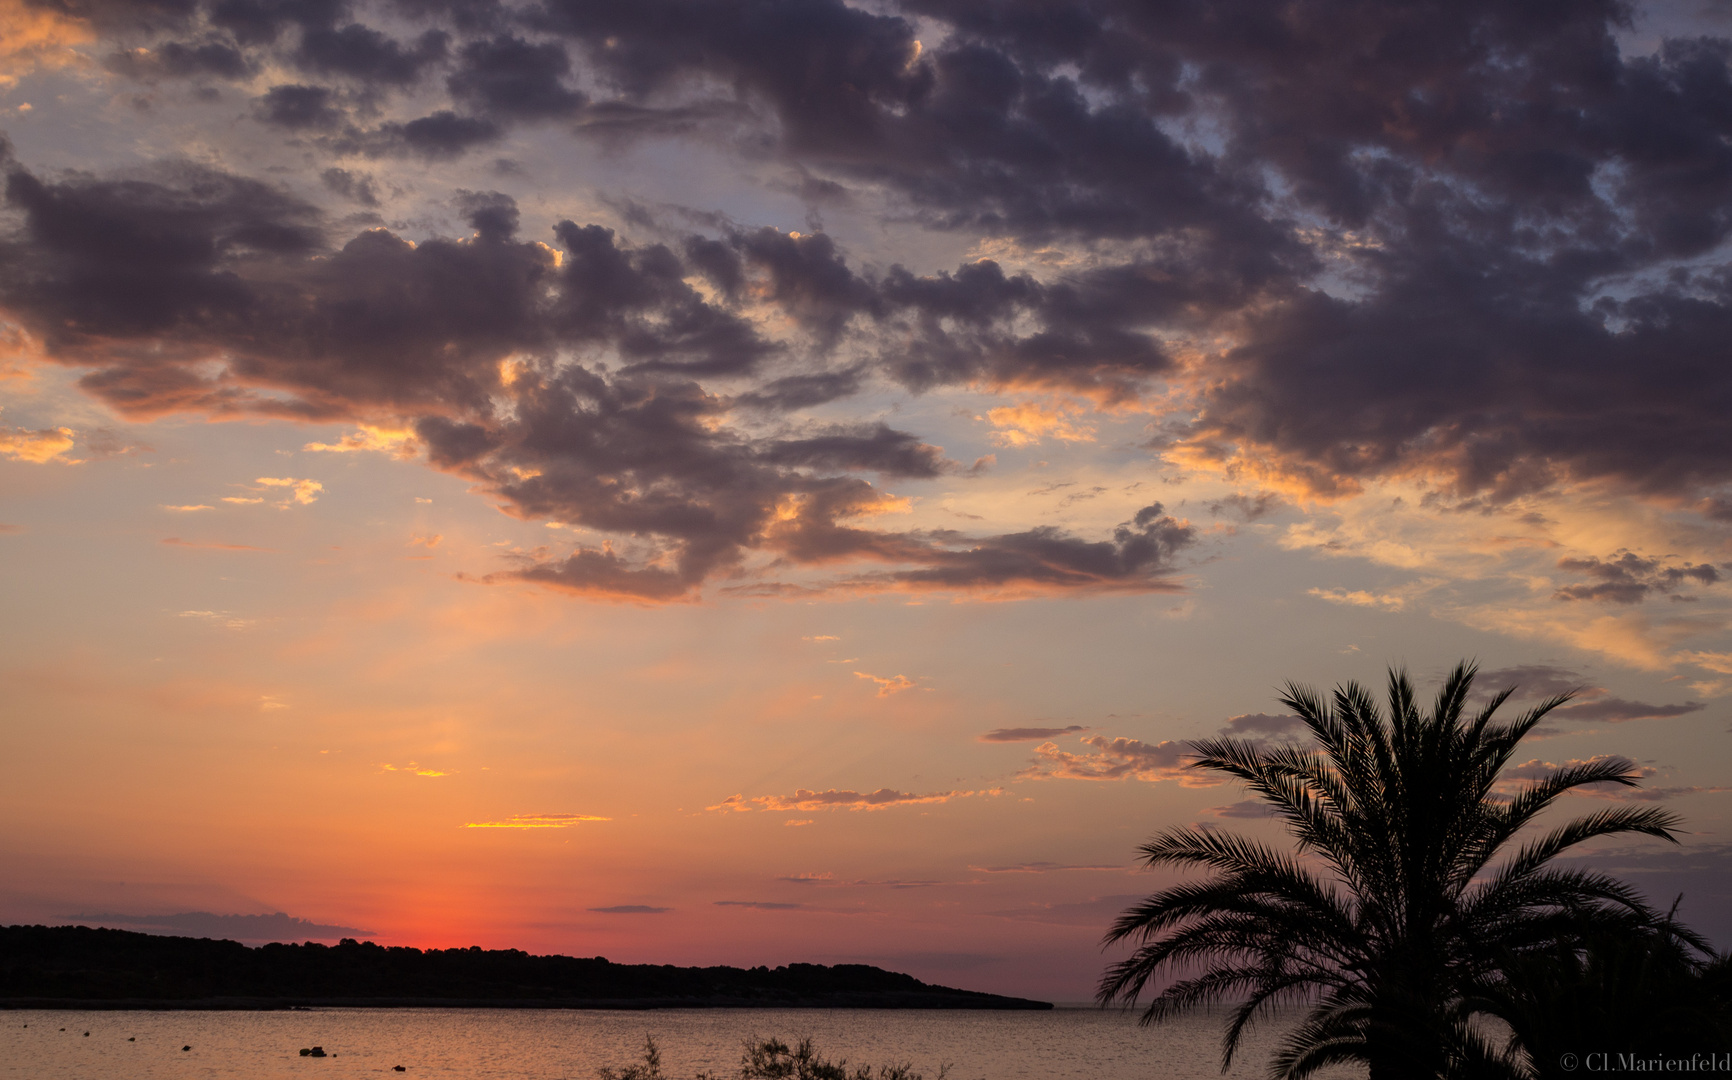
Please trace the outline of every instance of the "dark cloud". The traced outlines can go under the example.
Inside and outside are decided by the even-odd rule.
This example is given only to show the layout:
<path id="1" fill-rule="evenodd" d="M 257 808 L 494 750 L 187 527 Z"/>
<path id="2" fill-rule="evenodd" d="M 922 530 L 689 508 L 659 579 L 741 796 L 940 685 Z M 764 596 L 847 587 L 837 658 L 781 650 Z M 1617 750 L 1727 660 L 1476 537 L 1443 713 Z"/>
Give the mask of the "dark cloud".
<path id="1" fill-rule="evenodd" d="M 757 291 L 825 354 L 857 337 L 877 371 L 788 363 L 774 385 L 737 389 L 739 404 L 778 410 L 835 400 L 880 374 L 916 392 L 949 385 L 1065 391 L 1119 403 L 1178 387 L 1194 408 L 1149 443 L 1323 493 L 1344 493 L 1376 478 L 1421 478 L 1450 506 L 1486 505 L 1561 483 L 1595 481 L 1692 506 L 1718 521 L 1732 502 L 1732 383 L 1720 362 L 1732 325 L 1732 277 L 1714 254 L 1732 233 L 1732 45 L 1711 37 L 1628 44 L 1629 9 L 1615 0 L 1563 5 L 1368 5 L 1332 0 L 1276 9 L 1253 0 L 1158 6 L 1118 0 L 916 0 L 874 11 L 837 0 L 553 0 L 513 13 L 496 6 L 396 0 L 386 8 L 327 0 L 226 0 L 128 5 L 87 0 L 66 5 L 104 32 L 159 35 L 112 63 L 136 77 L 243 77 L 270 59 L 306 71 L 310 84 L 273 87 L 258 114 L 322 151 L 446 160 L 502 138 L 513 123 L 557 119 L 588 133 L 700 131 L 777 165 L 809 202 L 884 203 L 897 220 L 988 237 L 1030 267 L 1045 244 L 1065 245 L 1053 269 L 1016 271 L 987 260 L 946 272 L 850 266 L 828 236 L 729 226 L 665 256 L 713 285 L 721 301 L 685 309 L 684 349 L 629 348 L 626 364 L 710 378 L 743 362 L 713 337 L 745 334 L 719 312 Z M 1558 597 L 1624 603 L 1705 580 L 1692 565 L 1632 568 L 1621 554 L 1580 565 Z M 348 114 L 374 107 L 368 93 L 408 83 L 449 60 L 448 102 L 429 102 L 427 116 L 360 129 Z M 1250 496 L 1211 509 L 1250 518 L 1273 507 Z M 403 16 L 418 20 L 419 38 L 385 35 Z"/>
<path id="2" fill-rule="evenodd" d="M 1534 664 L 1478 671 L 1475 681 L 1476 688 L 1483 691 L 1500 692 L 1505 689 L 1513 689 L 1515 698 L 1545 697 L 1580 692 L 1588 687 L 1585 677 L 1573 670 L 1553 665 Z"/>
<path id="3" fill-rule="evenodd" d="M 672 910 L 671 908 L 645 905 L 628 904 L 603 907 L 594 907 L 587 909 L 592 912 L 608 914 L 661 914 Z"/>
<path id="4" fill-rule="evenodd" d="M 730 900 L 714 901 L 714 906 L 747 908 L 761 910 L 776 911 L 797 910 L 806 906 L 799 903 L 752 901 Z"/>
<path id="5" fill-rule="evenodd" d="M 145 82 L 165 78 L 195 78 L 209 76 L 226 79 L 241 79 L 253 73 L 257 65 L 232 41 L 217 36 L 194 41 L 167 40 L 152 48 L 140 47 L 112 54 L 105 62 L 105 66 L 119 74 Z"/>
<path id="6" fill-rule="evenodd" d="M 282 913 L 243 915 L 224 915 L 205 912 L 151 915 L 109 913 L 68 915 L 68 920 L 81 925 L 116 928 L 169 936 L 194 936 L 234 940 L 247 943 L 325 941 L 346 937 L 363 938 L 372 936 L 373 932 L 346 926 L 321 924 Z"/>
<path id="7" fill-rule="evenodd" d="M 1233 515 L 1247 522 L 1254 521 L 1284 508 L 1288 505 L 1277 492 L 1263 491 L 1252 495 L 1234 493 L 1210 503 L 1207 508 L 1212 516 Z"/>
<path id="8" fill-rule="evenodd" d="M 460 115 L 450 110 L 439 110 L 426 116 L 402 123 L 393 122 L 385 124 L 373 132 L 350 135 L 344 143 L 373 156 L 400 154 L 417 156 L 429 161 L 448 160 L 458 157 L 475 147 L 497 141 L 504 131 L 494 122 L 485 118 Z"/>
<path id="9" fill-rule="evenodd" d="M 1647 719 L 1668 719 L 1701 711 L 1707 707 L 1701 702 L 1687 702 L 1679 704 L 1658 705 L 1609 696 L 1595 698 L 1558 708 L 1550 715 L 1563 720 L 1594 722 L 1619 722 Z"/>
<path id="10" fill-rule="evenodd" d="M 1231 717 L 1220 730 L 1221 734 L 1234 737 L 1252 739 L 1301 735 L 1307 731 L 1304 722 L 1300 717 L 1286 714 L 1273 715 L 1257 713 Z"/>
<path id="11" fill-rule="evenodd" d="M 1020 727 L 995 729 L 978 736 L 980 742 L 1007 742 L 1042 741 L 1073 732 L 1089 730 L 1081 725 L 1070 725 L 1065 727 Z"/>
<path id="12" fill-rule="evenodd" d="M 1703 711 L 1707 705 L 1697 702 L 1659 705 L 1613 696 L 1607 688 L 1590 684 L 1585 675 L 1573 670 L 1545 663 L 1481 671 L 1476 678 L 1476 685 L 1487 694 L 1513 688 L 1515 700 L 1546 698 L 1568 694 L 1573 700 L 1553 710 L 1548 717 L 1553 720 L 1591 723 L 1673 718 Z"/>
<path id="13" fill-rule="evenodd" d="M 1225 805 L 1207 808 L 1204 812 L 1217 817 L 1236 819 L 1262 819 L 1276 816 L 1276 812 L 1268 801 L 1258 799 L 1248 799 Z"/>
<path id="14" fill-rule="evenodd" d="M 1112 864 L 1064 864 L 1047 861 L 1036 861 L 1010 865 L 994 866 L 971 866 L 971 870 L 986 873 L 1006 873 L 1043 874 L 1053 872 L 1077 870 L 1096 871 L 1123 870 L 1124 866 Z"/>
<path id="15" fill-rule="evenodd" d="M 463 474 L 510 510 L 607 534 L 568 550 L 533 553 L 499 578 L 650 601 L 692 596 L 711 582 L 746 593 L 825 587 L 1017 592 L 1168 588 L 1196 532 L 1153 506 L 1101 538 L 1041 528 L 995 536 L 884 528 L 881 478 L 920 479 L 954 469 L 921 432 L 782 418 L 873 386 L 1053 391 L 1119 404 L 1170 392 L 1188 404 L 1148 441 L 1280 487 L 1339 493 L 1384 476 L 1429 482 L 1443 505 L 1483 506 L 1560 483 L 1594 480 L 1721 516 L 1732 501 L 1732 383 L 1721 360 L 1732 329 L 1732 279 L 1713 254 L 1732 231 L 1732 52 L 1714 39 L 1662 42 L 1652 54 L 1619 45 L 1626 11 L 1609 0 L 1546 8 L 1475 1 L 1446 5 L 1143 5 L 1104 0 L 917 0 L 879 13 L 833 0 L 556 0 L 515 15 L 445 3 L 356 4 L 221 0 L 206 7 L 90 5 L 93 24 L 153 33 L 136 73 L 306 72 L 260 97 L 255 114 L 317 153 L 447 160 L 504 137 L 512 124 L 559 119 L 570 129 L 695 125 L 815 192 L 842 188 L 903 222 L 983 236 L 1001 256 L 946 269 L 854 264 L 833 238 L 705 218 L 702 234 L 634 244 L 599 226 L 563 221 L 551 236 L 522 237 L 506 202 L 462 203 L 475 235 L 410 244 L 386 231 L 328 239 L 320 215 L 270 185 L 208 171 L 120 179 L 9 172 L 8 197 L 23 223 L 0 251 L 0 301 L 62 360 L 89 368 L 84 387 L 125 412 L 394 419 L 413 425 L 434 465 Z M 1630 602 L 1717 583 L 1716 567 L 1619 552 L 1566 562 L 1560 601 Z M 446 100 L 425 100 L 419 119 L 380 121 L 382 95 L 447 63 Z M 325 163 L 329 190 L 367 205 L 350 163 Z M 1250 520 L 1274 507 L 1261 491 L 1210 508 Z M 785 580 L 786 568 L 837 568 L 819 585 Z"/>
<path id="16" fill-rule="evenodd" d="M 1179 438 L 1228 465 L 1248 459 L 1324 492 L 1383 476 L 1427 474 L 1456 496 L 1500 499 L 1570 479 L 1607 479 L 1640 491 L 1718 498 L 1732 475 L 1732 439 L 1721 422 L 1732 395 L 1713 358 L 1732 325 L 1732 283 L 1720 271 L 1681 264 L 1713 249 L 1732 228 L 1731 78 L 1722 41 L 1667 41 L 1651 56 L 1619 48 L 1625 8 L 1608 0 L 1550 9 L 1477 2 L 1426 7 L 1318 3 L 1285 13 L 1247 1 L 1202 7 L 1099 2 L 977 4 L 956 0 L 914 0 L 904 10 L 937 23 L 941 45 L 917 54 L 915 22 L 829 3 L 572 2 L 548 5 L 542 27 L 572 37 L 626 96 L 648 99 L 706 79 L 732 85 L 775 117 L 781 151 L 813 177 L 871 181 L 898 193 L 927 224 L 1036 239 L 1057 234 L 1146 241 L 1146 251 L 1124 263 L 1049 281 L 889 280 L 869 299 L 841 275 L 811 276 L 810 325 L 831 334 L 863 314 L 920 331 L 885 367 L 909 387 L 978 381 L 1135 394 L 1173 371 L 1153 329 L 1232 339 L 1198 381 L 1200 412 Z M 1033 330 L 1008 335 L 997 311 L 1035 312 Z"/>
<path id="17" fill-rule="evenodd" d="M 447 80 L 452 96 L 488 113 L 523 119 L 536 119 L 570 115 L 586 103 L 586 96 L 565 86 L 563 80 L 570 72 L 571 62 L 564 48 L 556 42 L 531 43 L 516 37 L 502 36 L 465 45 L 459 53 L 459 67 Z"/>
<path id="18" fill-rule="evenodd" d="M 296 84 L 285 84 L 272 87 L 257 102 L 256 115 L 264 122 L 293 130 L 310 129 L 334 129 L 345 121 L 345 112 L 336 106 L 337 96 L 327 87 Z"/>
<path id="19" fill-rule="evenodd" d="M 375 29 L 355 22 L 338 28 L 315 26 L 304 31 L 293 59 L 304 70 L 323 75 L 342 75 L 368 82 L 404 85 L 415 81 L 427 67 L 444 59 L 449 45 L 449 35 L 437 30 L 428 30 L 411 46 L 406 46 Z"/>
<path id="20" fill-rule="evenodd" d="M 348 0 L 215 0 L 208 8 L 207 17 L 212 24 L 231 32 L 242 44 L 259 45 L 274 43 L 286 29 L 293 28 L 312 33 L 330 29 L 348 6 Z"/>
<path id="21" fill-rule="evenodd" d="M 373 207 L 378 205 L 377 187 L 372 177 L 336 167 L 325 169 L 321 174 L 321 180 L 327 188 L 336 193 L 365 206 Z"/>
<path id="22" fill-rule="evenodd" d="M 1721 576 L 1714 566 L 1706 564 L 1667 565 L 1658 559 L 1641 557 L 1627 551 L 1621 551 L 1609 559 L 1590 558 L 1566 558 L 1559 561 L 1558 568 L 1588 577 L 1589 582 L 1561 587 L 1553 595 L 1558 600 L 1591 600 L 1623 604 L 1640 603 L 1653 593 L 1674 594 L 1681 587 L 1692 583 L 1701 587 L 1720 582 Z"/>

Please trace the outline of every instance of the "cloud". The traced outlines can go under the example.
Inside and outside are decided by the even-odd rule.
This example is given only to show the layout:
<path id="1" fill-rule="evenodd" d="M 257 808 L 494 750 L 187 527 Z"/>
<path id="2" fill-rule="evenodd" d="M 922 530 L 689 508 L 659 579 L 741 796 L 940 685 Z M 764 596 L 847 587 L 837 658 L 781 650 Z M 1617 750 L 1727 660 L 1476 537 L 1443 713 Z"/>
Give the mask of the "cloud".
<path id="1" fill-rule="evenodd" d="M 1570 694 L 1573 700 L 1553 710 L 1549 715 L 1550 720 L 1617 723 L 1635 720 L 1668 719 L 1700 712 L 1707 706 L 1700 702 L 1655 704 L 1613 696 L 1607 688 L 1590 684 L 1586 676 L 1575 670 L 1547 664 L 1535 664 L 1507 668 L 1483 670 L 1476 678 L 1476 687 L 1487 693 L 1515 687 L 1517 700 L 1532 699 Z"/>
<path id="2" fill-rule="evenodd" d="M 322 483 L 308 479 L 259 477 L 255 482 L 266 487 L 287 488 L 294 502 L 304 505 L 308 505 L 316 501 L 320 492 L 324 491 Z"/>
<path id="3" fill-rule="evenodd" d="M 586 823 L 612 821 L 610 817 L 562 813 L 558 814 L 514 814 L 503 820 L 497 821 L 466 823 L 463 828 L 543 829 L 552 828 L 566 828 Z M 416 775 L 446 775 L 438 772 L 421 771 Z M 410 768 L 415 768 L 412 762 Z"/>
<path id="4" fill-rule="evenodd" d="M 198 504 L 178 505 L 162 504 L 160 508 L 166 511 L 184 513 L 197 512 L 215 508 L 206 504 Z"/>
<path id="5" fill-rule="evenodd" d="M 344 937 L 361 938 L 372 937 L 374 932 L 347 926 L 322 924 L 278 912 L 271 914 L 215 914 L 208 912 L 185 912 L 169 914 L 126 914 L 112 913 L 67 915 L 63 918 L 80 925 L 110 927 L 158 935 L 208 937 L 254 943 L 276 942 L 327 941 Z"/>
<path id="6" fill-rule="evenodd" d="M 995 729 L 978 736 L 978 740 L 984 742 L 1013 742 L 1047 740 L 1067 733 L 1090 730 L 1082 725 L 1070 725 L 1065 727 L 1020 727 Z"/>
<path id="7" fill-rule="evenodd" d="M 399 766 L 388 763 L 381 763 L 380 770 L 386 772 L 399 772 L 427 778 L 440 778 L 453 775 L 454 770 L 443 770 L 421 765 L 412 761 L 405 765 Z M 481 823 L 470 827 L 545 827 L 532 824 L 521 826 L 514 826 L 507 823 Z M 525 815 L 533 822 L 537 815 Z"/>
<path id="8" fill-rule="evenodd" d="M 1187 786 L 1208 786 L 1217 781 L 1190 771 L 1187 766 L 1192 754 L 1188 743 L 1168 741 L 1152 744 L 1125 737 L 1110 738 L 1098 735 L 1081 737 L 1080 742 L 1094 748 L 1094 752 L 1078 754 L 1062 750 L 1055 742 L 1045 742 L 1035 749 L 1034 764 L 1017 775 L 1029 779 L 1068 779 L 1098 781 L 1134 779 L 1150 782 L 1177 779 Z"/>
<path id="9" fill-rule="evenodd" d="M 714 906 L 742 908 L 771 911 L 785 911 L 803 909 L 805 905 L 797 903 L 731 900 L 713 901 Z"/>
<path id="10" fill-rule="evenodd" d="M 416 449 L 413 431 L 407 428 L 392 428 L 362 423 L 355 431 L 345 435 L 336 443 L 308 442 L 303 447 L 304 451 L 344 453 L 366 451 L 384 452 L 403 458 L 411 456 Z"/>
<path id="11" fill-rule="evenodd" d="M 204 542 L 188 540 L 177 537 L 163 538 L 161 543 L 165 545 L 187 548 L 213 550 L 270 553 L 274 553 L 274 549 L 246 545 L 215 542 Z"/>
<path id="12" fill-rule="evenodd" d="M 854 676 L 873 682 L 877 687 L 876 696 L 880 698 L 888 697 L 914 687 L 916 682 L 901 675 L 886 677 L 875 676 L 867 673 L 856 671 Z"/>
<path id="13" fill-rule="evenodd" d="M 1218 817 L 1237 819 L 1260 819 L 1272 817 L 1275 813 L 1268 802 L 1258 799 L 1236 801 L 1230 804 L 1206 808 L 1203 812 Z"/>
<path id="14" fill-rule="evenodd" d="M 1300 717 L 1288 714 L 1273 715 L 1258 713 L 1240 715 L 1229 718 L 1220 730 L 1221 734 L 1233 737 L 1252 739 L 1277 736 L 1302 735 L 1306 733 L 1305 723 Z"/>
<path id="15" fill-rule="evenodd" d="M 592 912 L 608 914 L 661 914 L 673 910 L 673 908 L 644 905 L 632 905 L 628 904 L 603 907 L 593 907 L 586 909 Z"/>
<path id="16" fill-rule="evenodd" d="M 1041 861 L 1008 865 L 992 866 L 970 866 L 971 870 L 984 873 L 1000 874 L 1004 873 L 1037 874 L 1076 870 L 1095 871 L 1124 870 L 1124 866 L 1108 864 L 1065 864 Z"/>
<path id="17" fill-rule="evenodd" d="M 74 445 L 74 431 L 61 427 L 51 429 L 33 430 L 21 429 L 0 429 L 0 455 L 12 460 L 38 464 L 54 461 L 71 450 Z"/>
<path id="18" fill-rule="evenodd" d="M 1686 702 L 1678 704 L 1658 705 L 1608 696 L 1591 698 L 1580 703 L 1565 705 L 1549 715 L 1561 719 L 1595 722 L 1599 721 L 1616 723 L 1634 720 L 1674 718 L 1703 710 L 1706 706 L 1699 702 Z"/>
<path id="19" fill-rule="evenodd" d="M 1307 594 L 1336 604 L 1370 608 L 1379 608 L 1390 611 L 1401 611 L 1407 602 L 1402 597 L 1385 594 L 1378 594 L 1363 590 L 1356 590 L 1311 588 L 1307 590 Z"/>
<path id="20" fill-rule="evenodd" d="M 985 912 L 989 916 L 1019 921 L 1071 926 L 1104 927 L 1127 909 L 1145 900 L 1146 896 L 1135 894 L 1119 894 L 1091 898 L 1083 901 L 1061 902 L 1031 902 L 1023 907 Z"/>
<path id="21" fill-rule="evenodd" d="M 1003 793 L 1000 789 L 992 789 L 915 794 L 884 788 L 867 793 L 850 790 L 831 789 L 820 792 L 801 788 L 790 795 L 769 795 L 747 799 L 738 793 L 707 809 L 720 812 L 745 812 L 755 810 L 779 812 L 828 810 L 875 811 L 897 806 L 939 804 L 962 798 L 995 796 Z"/>
<path id="22" fill-rule="evenodd" d="M 1086 534 L 1015 527 L 985 536 L 886 526 L 894 484 L 968 475 L 925 433 L 861 419 L 860 393 L 975 392 L 1001 443 L 1096 439 L 1134 413 L 1149 423 L 1136 449 L 1243 490 L 1201 505 L 1245 521 L 1397 484 L 1424 491 L 1426 514 L 1495 512 L 1532 498 L 1626 498 L 1712 529 L 1732 507 L 1728 383 L 1718 363 L 1732 320 L 1724 89 L 1732 80 L 1720 40 L 1691 33 L 1629 48 L 1624 9 L 1590 2 L 1539 21 L 1484 4 L 1381 8 L 1324 0 L 1272 19 L 1261 6 L 1077 4 L 1060 11 L 928 0 L 898 8 L 652 0 L 629 4 L 419 5 L 410 26 L 394 4 L 79 5 L 80 17 L 12 5 L 0 56 L 19 69 L 101 55 L 122 77 L 257 95 L 250 115 L 288 138 L 345 211 L 383 198 L 355 161 L 403 155 L 438 164 L 506 138 L 615 140 L 645 133 L 740 149 L 812 204 L 880 217 L 894 239 L 868 262 L 813 225 L 796 232 L 687 211 L 620 210 L 634 237 L 570 219 L 530 237 L 506 195 L 418 186 L 465 221 L 453 238 L 437 220 L 357 231 L 278 183 L 177 159 L 110 173 L 53 171 L 4 151 L 9 218 L 0 245 L 0 304 L 93 398 L 127 416 L 264 417 L 409 429 L 427 459 L 522 519 L 567 521 L 615 542 L 547 553 L 475 580 L 647 603 L 693 600 L 709 589 L 747 597 L 941 590 L 974 597 L 1169 591 L 1196 535 L 1177 518 Z M 1558 605 L 1623 605 L 1715 587 L 1715 565 L 1613 541 L 1552 568 Z M 1333 588 L 1315 594 L 1334 603 L 1399 610 L 1407 594 Z M 969 257 L 941 269 L 926 252 L 968 247 Z M 200 161 L 246 161 L 216 144 Z"/>
<path id="23" fill-rule="evenodd" d="M 1657 559 L 1640 557 L 1628 551 L 1622 551 L 1606 561 L 1596 557 L 1561 559 L 1557 565 L 1560 569 L 1588 576 L 1590 582 L 1560 587 L 1553 595 L 1558 601 L 1589 600 L 1622 604 L 1639 604 L 1654 592 L 1675 596 L 1679 587 L 1692 583 L 1700 587 L 1720 582 L 1721 576 L 1714 566 L 1705 563 L 1668 565 Z"/>

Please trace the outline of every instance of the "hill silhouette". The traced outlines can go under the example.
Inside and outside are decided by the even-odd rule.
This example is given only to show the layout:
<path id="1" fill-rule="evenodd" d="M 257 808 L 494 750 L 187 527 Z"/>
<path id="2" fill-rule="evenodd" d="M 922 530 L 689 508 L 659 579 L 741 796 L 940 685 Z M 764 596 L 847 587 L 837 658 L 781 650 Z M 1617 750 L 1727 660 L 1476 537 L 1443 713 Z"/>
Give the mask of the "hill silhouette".
<path id="1" fill-rule="evenodd" d="M 518 950 L 389 948 L 345 938 L 337 947 L 314 943 L 247 946 L 234 941 L 157 935 L 77 926 L 0 926 L 0 1007 L 159 1008 L 278 1008 L 300 1006 L 568 1007 L 579 1008 L 750 1007 L 1045 1009 L 1051 1004 L 926 984 L 910 976 L 867 965 L 793 965 L 754 968 L 616 964 L 600 957 L 537 956 Z"/>

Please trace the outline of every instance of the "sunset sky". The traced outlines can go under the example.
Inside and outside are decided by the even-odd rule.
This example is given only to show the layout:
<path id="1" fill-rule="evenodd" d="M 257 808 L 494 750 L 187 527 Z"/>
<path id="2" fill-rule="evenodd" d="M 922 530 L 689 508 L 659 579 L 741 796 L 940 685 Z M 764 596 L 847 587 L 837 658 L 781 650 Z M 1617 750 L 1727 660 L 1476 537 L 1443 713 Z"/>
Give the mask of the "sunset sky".
<path id="1" fill-rule="evenodd" d="M 1569 799 L 1571 814 L 1620 798 L 1659 799 L 1687 821 L 1683 845 L 1625 841 L 1591 856 L 1732 946 L 1732 9 L 1713 0 L 1399 3 L 727 0 L 0 0 L 0 919 L 234 936 L 507 947 L 656 963 L 874 962 L 944 984 L 1072 1001 L 1090 996 L 1111 916 L 1169 879 L 1134 867 L 1134 846 L 1159 828 L 1194 821 L 1274 835 L 1242 792 L 1184 771 L 1185 739 L 1290 734 L 1278 687 L 1382 678 L 1403 664 L 1429 689 L 1457 659 L 1478 657 L 1486 687 L 1521 686 L 1515 708 L 1579 687 L 1528 746 L 1523 770 L 1620 753 L 1644 766 L 1644 789 Z"/>

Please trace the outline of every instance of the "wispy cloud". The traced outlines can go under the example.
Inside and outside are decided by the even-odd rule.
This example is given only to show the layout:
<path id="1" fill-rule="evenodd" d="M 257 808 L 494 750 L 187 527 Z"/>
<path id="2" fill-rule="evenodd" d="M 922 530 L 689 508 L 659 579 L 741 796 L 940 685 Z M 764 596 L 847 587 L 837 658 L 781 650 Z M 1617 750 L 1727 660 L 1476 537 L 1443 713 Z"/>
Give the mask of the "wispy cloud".
<path id="1" fill-rule="evenodd" d="M 639 914 L 659 914 L 668 912 L 674 909 L 667 907 L 631 904 L 600 907 L 593 907 L 586 909 L 594 913 L 634 915 Z"/>
<path id="2" fill-rule="evenodd" d="M 275 553 L 275 549 L 264 548 L 250 545 L 188 540 L 178 537 L 167 537 L 160 542 L 165 545 L 188 548 L 213 550 L 270 553 Z"/>
<path id="3" fill-rule="evenodd" d="M 496 821 L 466 823 L 463 828 L 524 829 L 544 829 L 565 828 L 586 823 L 612 821 L 611 817 L 579 814 L 518 814 Z M 416 775 L 445 775 L 441 773 L 420 772 Z"/>
<path id="4" fill-rule="evenodd" d="M 388 763 L 381 763 L 381 771 L 390 772 L 400 772 L 417 776 L 432 778 L 444 777 L 453 774 L 455 770 L 442 770 L 422 766 L 412 761 L 406 765 L 400 766 Z"/>
<path id="5" fill-rule="evenodd" d="M 939 804 L 962 798 L 1001 795 L 1002 789 L 993 789 L 913 794 L 883 787 L 867 793 L 850 790 L 831 789 L 821 792 L 800 788 L 791 795 L 767 795 L 747 799 L 741 794 L 733 795 L 706 809 L 719 812 L 770 811 L 774 812 L 832 810 L 838 809 L 875 811 L 898 806 Z"/>
<path id="6" fill-rule="evenodd" d="M 993 743 L 1033 741 L 1047 740 L 1063 734 L 1090 730 L 1082 725 L 1070 725 L 1063 727 L 1024 727 L 998 728 L 978 736 L 978 741 Z"/>
<path id="7" fill-rule="evenodd" d="M 912 688 L 916 685 L 915 681 L 899 674 L 888 677 L 875 676 L 864 672 L 855 671 L 856 677 L 870 681 L 878 685 L 876 696 L 881 698 L 888 697 Z"/>
<path id="8" fill-rule="evenodd" d="M 1034 861 L 1015 864 L 992 866 L 969 866 L 972 871 L 993 874 L 1041 874 L 1065 871 L 1110 871 L 1123 870 L 1124 866 L 1112 864 L 1067 864 L 1043 861 Z"/>
<path id="9" fill-rule="evenodd" d="M 1378 594 L 1363 590 L 1356 590 L 1311 588 L 1307 590 L 1307 594 L 1335 604 L 1380 609 L 1390 611 L 1401 611 L 1406 605 L 1406 600 L 1402 597 L 1391 594 Z"/>

